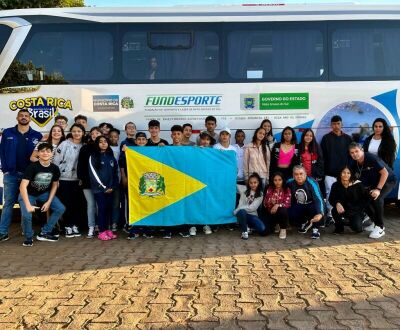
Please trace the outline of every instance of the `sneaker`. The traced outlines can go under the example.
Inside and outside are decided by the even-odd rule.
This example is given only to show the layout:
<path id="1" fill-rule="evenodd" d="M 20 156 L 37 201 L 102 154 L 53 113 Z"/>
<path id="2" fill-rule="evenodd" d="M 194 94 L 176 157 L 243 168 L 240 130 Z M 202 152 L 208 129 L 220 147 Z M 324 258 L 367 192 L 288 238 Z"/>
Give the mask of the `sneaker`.
<path id="1" fill-rule="evenodd" d="M 22 246 L 28 247 L 32 247 L 33 245 L 33 240 L 31 239 L 27 239 L 23 242 Z"/>
<path id="2" fill-rule="evenodd" d="M 106 231 L 102 231 L 104 232 L 99 233 L 98 238 L 99 239 L 103 241 L 107 241 L 112 239 L 112 238 L 108 236 Z"/>
<path id="3" fill-rule="evenodd" d="M 74 237 L 80 237 L 81 235 L 81 233 L 79 231 L 77 226 L 73 226 L 72 229 L 72 230 Z"/>
<path id="4" fill-rule="evenodd" d="M 308 230 L 312 227 L 312 223 L 310 221 L 306 221 L 308 222 L 303 223 L 299 229 L 298 228 L 298 233 L 303 233 L 301 234 L 307 233 Z"/>
<path id="5" fill-rule="evenodd" d="M 139 237 L 139 234 L 135 233 L 129 233 L 128 237 L 126 238 L 129 240 L 133 240 Z"/>
<path id="6" fill-rule="evenodd" d="M 192 226 L 194 227 L 190 227 L 189 231 L 189 235 L 192 236 L 196 236 L 197 231 L 196 227 Z"/>
<path id="7" fill-rule="evenodd" d="M 40 232 L 36 237 L 37 240 L 42 241 L 56 242 L 58 241 L 58 237 L 56 237 L 50 233 L 46 233 Z"/>
<path id="8" fill-rule="evenodd" d="M 117 237 L 118 236 L 111 231 L 113 230 L 107 230 L 105 231 L 108 236 L 112 239 L 116 239 Z"/>
<path id="9" fill-rule="evenodd" d="M 279 238 L 282 239 L 286 239 L 286 229 L 280 229 L 279 234 Z"/>
<path id="10" fill-rule="evenodd" d="M 163 236 L 164 239 L 171 239 L 172 237 L 172 233 L 170 232 L 165 232 Z"/>
<path id="11" fill-rule="evenodd" d="M 365 231 L 369 232 L 373 232 L 375 228 L 375 224 L 373 223 L 368 226 L 362 229 Z"/>
<path id="12" fill-rule="evenodd" d="M 249 232 L 242 232 L 241 237 L 241 239 L 246 240 L 249 238 L 248 233 Z"/>
<path id="13" fill-rule="evenodd" d="M 118 230 L 118 226 L 115 222 L 114 224 L 113 222 L 111 230 L 112 232 L 116 232 Z"/>
<path id="14" fill-rule="evenodd" d="M 155 237 L 154 236 L 148 233 L 143 233 L 143 235 L 142 236 L 147 239 L 151 239 Z"/>
<path id="15" fill-rule="evenodd" d="M 320 233 L 318 229 L 319 228 L 313 228 L 311 238 L 314 239 L 319 239 L 320 237 Z"/>
<path id="16" fill-rule="evenodd" d="M 7 234 L 0 234 L 0 241 L 5 241 L 9 240 L 9 235 Z"/>
<path id="17" fill-rule="evenodd" d="M 189 232 L 179 232 L 179 235 L 184 238 L 186 238 L 190 237 L 190 236 Z"/>
<path id="18" fill-rule="evenodd" d="M 123 228 L 123 231 L 128 234 L 130 233 L 130 228 L 129 224 L 125 224 Z"/>
<path id="19" fill-rule="evenodd" d="M 207 225 L 203 227 L 203 230 L 206 235 L 212 234 L 212 230 L 211 230 L 210 226 Z"/>
<path id="20" fill-rule="evenodd" d="M 88 232 L 87 236 L 86 237 L 90 239 L 94 238 L 95 234 L 95 230 L 94 226 L 90 226 Z"/>
<path id="21" fill-rule="evenodd" d="M 65 237 L 67 238 L 71 238 L 75 237 L 75 236 L 73 232 L 71 227 L 65 227 Z"/>
<path id="22" fill-rule="evenodd" d="M 375 226 L 374 230 L 370 233 L 369 238 L 377 239 L 385 235 L 385 230 L 384 226 L 382 229 L 380 226 Z"/>
<path id="23" fill-rule="evenodd" d="M 325 226 L 322 226 L 327 228 L 332 225 L 336 223 L 335 222 L 332 216 L 327 216 L 325 219 L 325 221 L 321 223 Z"/>

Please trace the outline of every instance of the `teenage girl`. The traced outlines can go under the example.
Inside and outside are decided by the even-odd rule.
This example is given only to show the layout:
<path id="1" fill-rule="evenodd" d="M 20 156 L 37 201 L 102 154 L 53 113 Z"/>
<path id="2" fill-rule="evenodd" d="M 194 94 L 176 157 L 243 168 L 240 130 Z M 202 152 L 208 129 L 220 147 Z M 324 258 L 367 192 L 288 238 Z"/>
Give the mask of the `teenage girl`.
<path id="1" fill-rule="evenodd" d="M 70 131 L 71 137 L 60 144 L 55 152 L 53 163 L 59 167 L 61 174 L 59 181 L 59 187 L 57 193 L 59 198 L 66 208 L 63 218 L 65 225 L 65 237 L 70 238 L 82 236 L 81 235 L 78 228 L 78 222 L 81 216 L 82 194 L 77 173 L 77 166 L 79 154 L 82 144 L 82 140 L 85 134 L 85 130 L 83 126 L 79 124 L 73 124 Z"/>
<path id="2" fill-rule="evenodd" d="M 288 126 L 283 129 L 280 143 L 276 143 L 273 148 L 271 157 L 270 168 L 270 174 L 280 171 L 284 176 L 285 180 L 287 180 L 293 176 L 292 172 L 295 165 L 299 165 L 299 151 L 297 145 L 297 140 L 295 132 L 293 128 Z"/>
<path id="3" fill-rule="evenodd" d="M 110 229 L 112 220 L 113 198 L 113 192 L 118 186 L 118 167 L 108 140 L 105 136 L 100 136 L 96 138 L 94 145 L 94 152 L 89 158 L 89 170 L 91 187 L 98 209 L 98 221 L 99 233 L 98 238 L 101 240 L 108 240 L 118 238 Z"/>
<path id="4" fill-rule="evenodd" d="M 249 176 L 246 187 L 238 185 L 238 189 L 241 189 L 241 193 L 238 207 L 234 210 L 234 214 L 237 218 L 242 231 L 241 238 L 247 240 L 248 238 L 248 228 L 255 229 L 259 234 L 264 235 L 265 233 L 265 226 L 259 217 L 257 211 L 262 202 L 263 198 L 261 179 L 257 173 L 254 173 Z M 244 189 L 240 188 L 244 187 Z"/>
<path id="5" fill-rule="evenodd" d="M 266 191 L 264 201 L 264 205 L 266 209 L 267 221 L 270 225 L 269 227 L 272 228 L 276 225 L 278 225 L 279 238 L 284 239 L 286 238 L 286 230 L 289 222 L 288 215 L 288 208 L 290 207 L 291 199 L 291 194 L 290 189 L 286 187 L 286 183 L 282 173 L 277 172 L 272 175 L 272 179 Z"/>

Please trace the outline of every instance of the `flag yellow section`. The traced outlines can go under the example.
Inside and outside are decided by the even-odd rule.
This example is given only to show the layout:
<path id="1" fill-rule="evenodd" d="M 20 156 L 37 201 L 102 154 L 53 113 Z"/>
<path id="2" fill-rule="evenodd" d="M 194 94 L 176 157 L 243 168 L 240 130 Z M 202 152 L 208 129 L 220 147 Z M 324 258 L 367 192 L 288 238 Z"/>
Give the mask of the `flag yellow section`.
<path id="1" fill-rule="evenodd" d="M 131 149 L 127 149 L 126 151 L 128 178 L 129 204 L 129 222 L 131 225 L 205 188 L 207 186 L 200 181 L 163 163 L 159 162 Z"/>

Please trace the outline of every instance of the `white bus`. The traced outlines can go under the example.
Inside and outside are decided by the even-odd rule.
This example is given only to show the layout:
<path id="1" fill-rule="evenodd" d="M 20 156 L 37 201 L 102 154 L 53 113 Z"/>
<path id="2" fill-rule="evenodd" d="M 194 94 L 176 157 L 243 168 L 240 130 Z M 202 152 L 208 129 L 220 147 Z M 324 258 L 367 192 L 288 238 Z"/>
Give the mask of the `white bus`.
<path id="1" fill-rule="evenodd" d="M 246 129 L 248 140 L 263 118 L 270 118 L 277 136 L 287 124 L 298 129 L 313 127 L 319 140 L 329 129 L 330 118 L 335 114 L 341 114 L 346 131 L 360 141 L 370 133 L 370 127 L 375 117 L 383 117 L 391 124 L 396 141 L 399 145 L 399 119 L 397 90 L 400 86 L 400 5 L 342 5 L 261 5 L 147 8 L 77 8 L 12 10 L 0 12 L 0 129 L 15 125 L 16 111 L 25 107 L 32 113 L 33 128 L 48 131 L 55 115 L 60 114 L 72 119 L 77 114 L 87 115 L 90 125 L 106 121 L 121 129 L 128 120 L 135 122 L 139 130 L 146 130 L 149 119 L 159 119 L 165 134 L 173 124 L 191 123 L 196 130 L 204 129 L 204 118 L 208 115 L 216 116 L 218 127 L 228 126 L 232 129 Z M 400 161 L 395 161 L 396 172 L 400 175 Z"/>

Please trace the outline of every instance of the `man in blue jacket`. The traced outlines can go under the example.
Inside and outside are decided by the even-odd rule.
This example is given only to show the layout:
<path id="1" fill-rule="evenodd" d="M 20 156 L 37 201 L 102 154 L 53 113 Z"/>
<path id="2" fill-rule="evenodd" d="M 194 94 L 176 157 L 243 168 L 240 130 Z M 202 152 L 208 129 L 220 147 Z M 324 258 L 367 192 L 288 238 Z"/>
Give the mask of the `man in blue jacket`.
<path id="1" fill-rule="evenodd" d="M 293 170 L 293 179 L 288 180 L 287 185 L 291 191 L 291 205 L 288 211 L 290 221 L 294 223 L 299 227 L 298 232 L 301 233 L 305 233 L 312 227 L 312 233 L 311 238 L 316 239 L 320 238 L 319 227 L 322 222 L 324 211 L 324 202 L 317 182 L 313 178 L 307 177 L 305 169 L 300 165 L 296 165 Z"/>
<path id="2" fill-rule="evenodd" d="M 17 126 L 8 128 L 3 131 L 2 138 L 0 145 L 0 151 L 1 169 L 4 175 L 3 179 L 4 191 L 4 202 L 0 224 L 0 241 L 4 241 L 9 239 L 8 232 L 12 218 L 13 206 L 18 201 L 19 187 L 22 179 L 23 173 L 30 162 L 30 157 L 36 145 L 42 138 L 42 134 L 30 128 L 30 124 L 31 118 L 28 110 L 24 109 L 18 112 L 17 118 Z"/>

